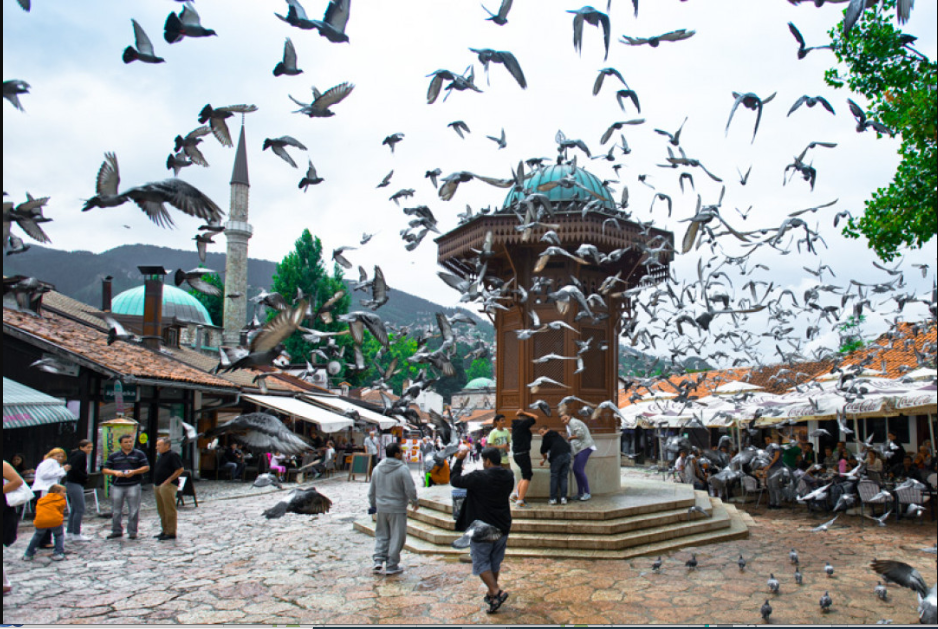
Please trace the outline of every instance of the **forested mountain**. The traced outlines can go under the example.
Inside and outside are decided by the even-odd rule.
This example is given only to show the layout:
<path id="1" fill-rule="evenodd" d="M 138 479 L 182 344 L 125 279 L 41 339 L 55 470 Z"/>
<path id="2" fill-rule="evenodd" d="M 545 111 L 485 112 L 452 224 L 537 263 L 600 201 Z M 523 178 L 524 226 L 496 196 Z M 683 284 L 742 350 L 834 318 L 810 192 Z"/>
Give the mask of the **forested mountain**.
<path id="1" fill-rule="evenodd" d="M 26 254 L 4 257 L 3 272 L 8 276 L 19 274 L 38 278 L 54 285 L 59 292 L 95 307 L 101 307 L 101 281 L 107 275 L 113 276 L 113 295 L 143 283 L 142 275 L 136 267 L 161 265 L 171 273 L 180 268 L 186 270 L 196 268 L 201 264 L 195 251 L 185 251 L 147 245 L 125 245 L 97 254 L 85 251 L 68 252 L 39 246 L 34 244 Z M 402 291 L 393 284 L 393 278 L 389 278 L 391 289 L 388 303 L 377 312 L 386 322 L 397 325 L 405 325 L 417 322 L 434 323 L 434 313 L 443 311 L 452 316 L 456 311 Z M 269 289 L 276 269 L 276 262 L 250 258 L 248 266 L 249 295 L 254 295 L 262 289 Z M 209 252 L 204 266 L 224 275 L 226 254 Z M 488 320 L 476 317 L 480 323 L 478 327 L 488 341 L 494 339 L 493 329 Z M 360 309 L 358 300 L 367 296 L 359 291 L 353 295 L 352 309 Z"/>

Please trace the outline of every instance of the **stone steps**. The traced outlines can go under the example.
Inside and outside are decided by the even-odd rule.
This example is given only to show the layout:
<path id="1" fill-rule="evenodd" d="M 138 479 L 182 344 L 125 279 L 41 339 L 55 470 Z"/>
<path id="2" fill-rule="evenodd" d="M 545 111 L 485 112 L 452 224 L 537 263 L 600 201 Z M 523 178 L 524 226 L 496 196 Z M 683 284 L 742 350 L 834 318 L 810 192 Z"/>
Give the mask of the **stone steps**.
<path id="1" fill-rule="evenodd" d="M 658 483 L 628 490 L 622 494 L 564 506 L 549 506 L 536 501 L 531 509 L 512 509 L 513 524 L 506 554 L 515 557 L 619 559 L 667 553 L 682 548 L 747 538 L 751 518 L 731 505 L 684 486 L 667 483 Z M 420 499 L 421 509 L 410 514 L 405 548 L 412 552 L 458 557 L 467 551 L 452 548 L 451 543 L 462 534 L 455 531 L 448 488 L 432 488 Z M 354 522 L 355 530 L 374 536 L 374 523 L 369 516 Z M 698 505 L 707 515 L 688 511 L 688 506 Z"/>
<path id="2" fill-rule="evenodd" d="M 566 507 L 556 506 L 546 506 L 542 508 L 512 509 L 512 534 L 576 534 L 590 536 L 610 535 L 703 519 L 707 517 L 699 513 L 688 513 L 688 507 L 683 507 L 602 520 L 595 519 L 557 518 L 545 518 L 547 514 L 554 516 L 566 509 L 568 515 L 578 515 L 574 510 L 584 503 L 577 503 Z M 409 513 L 410 521 L 417 521 L 437 529 L 455 532 L 455 523 L 451 515 L 451 507 L 445 512 L 424 504 L 418 511 Z M 712 514 L 712 505 L 703 492 L 698 492 L 693 502 L 706 512 L 708 516 Z"/>

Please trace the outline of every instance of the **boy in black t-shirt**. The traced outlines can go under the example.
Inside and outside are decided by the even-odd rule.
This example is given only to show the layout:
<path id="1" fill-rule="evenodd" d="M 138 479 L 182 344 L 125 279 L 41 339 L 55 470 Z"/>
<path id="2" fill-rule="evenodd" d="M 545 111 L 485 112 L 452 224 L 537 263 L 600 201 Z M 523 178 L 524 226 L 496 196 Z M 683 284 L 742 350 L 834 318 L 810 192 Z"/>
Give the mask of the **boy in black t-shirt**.
<path id="1" fill-rule="evenodd" d="M 516 501 L 516 508 L 528 508 L 525 499 L 526 493 L 533 478 L 533 471 L 530 452 L 532 437 L 531 429 L 536 422 L 536 416 L 520 409 L 516 413 L 516 417 L 512 422 L 512 434 L 511 439 L 513 459 L 520 469 L 521 479 L 518 483 L 516 493 L 512 493 L 512 499 Z"/>

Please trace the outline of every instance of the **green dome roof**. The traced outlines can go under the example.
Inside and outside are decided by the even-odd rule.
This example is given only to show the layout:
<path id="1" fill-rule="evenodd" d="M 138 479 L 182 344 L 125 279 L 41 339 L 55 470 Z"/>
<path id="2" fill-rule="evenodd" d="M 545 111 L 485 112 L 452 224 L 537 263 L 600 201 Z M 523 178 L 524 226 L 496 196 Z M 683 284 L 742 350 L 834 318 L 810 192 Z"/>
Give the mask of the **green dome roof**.
<path id="1" fill-rule="evenodd" d="M 487 378 L 477 378 L 472 380 L 465 385 L 464 390 L 481 389 L 494 389 L 496 385 L 495 381 L 491 379 Z"/>
<path id="2" fill-rule="evenodd" d="M 573 178 L 579 186 L 565 187 L 559 185 L 548 191 L 539 192 L 545 194 L 552 203 L 576 201 L 586 203 L 597 198 L 586 190 L 593 192 L 603 200 L 603 208 L 609 210 L 616 210 L 616 204 L 609 191 L 603 187 L 602 182 L 599 178 L 580 167 L 576 167 L 573 171 Z M 563 179 L 571 173 L 571 167 L 567 165 L 550 165 L 534 171 L 524 184 L 527 191 L 537 192 L 537 187 L 546 183 Z M 503 208 L 508 208 L 524 198 L 525 194 L 514 189 L 506 197 Z"/>
<path id="3" fill-rule="evenodd" d="M 201 324 L 213 325 L 211 318 L 206 308 L 192 295 L 171 285 L 163 285 L 163 305 L 162 316 L 164 320 L 173 319 Z M 112 312 L 116 314 L 142 317 L 144 313 L 145 286 L 140 286 L 123 292 L 114 297 L 112 301 Z"/>

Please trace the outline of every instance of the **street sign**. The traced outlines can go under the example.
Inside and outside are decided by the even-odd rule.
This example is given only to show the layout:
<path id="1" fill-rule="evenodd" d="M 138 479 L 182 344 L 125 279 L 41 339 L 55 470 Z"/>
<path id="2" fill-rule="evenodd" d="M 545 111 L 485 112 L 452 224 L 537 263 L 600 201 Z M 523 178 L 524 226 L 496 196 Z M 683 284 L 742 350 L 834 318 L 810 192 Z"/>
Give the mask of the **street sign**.
<path id="1" fill-rule="evenodd" d="M 134 402 L 139 401 L 139 390 L 136 384 L 120 383 L 122 395 L 125 402 Z M 117 381 L 105 382 L 104 390 L 103 392 L 105 401 L 111 402 L 115 400 L 115 385 Z"/>

